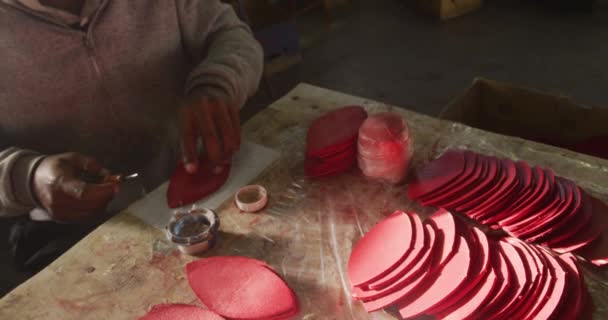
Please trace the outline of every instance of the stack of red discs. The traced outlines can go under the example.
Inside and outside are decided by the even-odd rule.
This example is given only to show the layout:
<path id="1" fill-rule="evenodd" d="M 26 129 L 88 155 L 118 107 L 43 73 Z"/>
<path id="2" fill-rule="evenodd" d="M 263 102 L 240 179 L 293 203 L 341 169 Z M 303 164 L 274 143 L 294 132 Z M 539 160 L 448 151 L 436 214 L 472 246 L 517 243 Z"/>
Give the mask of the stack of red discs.
<path id="1" fill-rule="evenodd" d="M 359 128 L 363 122 L 367 117 L 367 112 L 361 106 L 346 106 L 326 113 L 313 121 L 308 130 L 307 135 L 307 143 L 305 167 L 307 176 L 312 177 L 320 177 L 329 176 L 345 172 L 354 167 L 356 163 L 357 145 L 357 137 Z"/>
<path id="2" fill-rule="evenodd" d="M 405 119 L 398 114 L 389 112 L 383 112 L 371 116 L 365 120 L 359 130 L 358 141 L 358 154 L 357 158 L 359 167 L 365 176 L 393 184 L 397 184 L 404 181 L 407 174 L 413 153 L 413 143 L 409 127 Z"/>

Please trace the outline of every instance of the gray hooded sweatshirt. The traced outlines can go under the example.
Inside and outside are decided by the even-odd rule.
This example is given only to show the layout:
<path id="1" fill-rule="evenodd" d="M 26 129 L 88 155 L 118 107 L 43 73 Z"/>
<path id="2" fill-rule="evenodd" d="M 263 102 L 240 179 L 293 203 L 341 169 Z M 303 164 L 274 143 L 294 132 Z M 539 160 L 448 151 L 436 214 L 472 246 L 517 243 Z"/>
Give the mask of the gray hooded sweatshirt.
<path id="1" fill-rule="evenodd" d="M 154 186 L 166 179 L 177 157 L 177 144 L 175 121 L 180 98 L 196 87 L 204 87 L 224 96 L 235 106 L 241 106 L 257 89 L 263 66 L 262 49 L 252 36 L 249 28 L 239 20 L 231 7 L 216 0 L 99 0 L 98 7 L 87 17 L 87 28 L 80 29 L 67 25 L 66 21 L 27 6 L 17 0 L 0 0 L 0 216 L 27 214 L 37 207 L 31 186 L 33 172 L 44 155 L 75 151 L 94 157 L 115 172 L 138 171 L 144 175 L 145 185 Z"/>

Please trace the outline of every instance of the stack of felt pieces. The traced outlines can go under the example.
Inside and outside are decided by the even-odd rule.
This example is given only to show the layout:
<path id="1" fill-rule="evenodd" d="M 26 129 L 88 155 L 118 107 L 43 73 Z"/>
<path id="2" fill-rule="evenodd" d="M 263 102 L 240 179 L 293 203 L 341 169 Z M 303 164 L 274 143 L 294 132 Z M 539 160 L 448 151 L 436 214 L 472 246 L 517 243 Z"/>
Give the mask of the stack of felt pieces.
<path id="1" fill-rule="evenodd" d="M 403 117 L 398 114 L 389 112 L 383 112 L 372 115 L 364 121 L 359 130 L 358 142 L 357 144 L 358 154 L 357 158 L 359 167 L 365 176 L 377 180 L 387 182 L 393 184 L 399 184 L 406 178 L 413 152 L 413 141 L 408 124 Z"/>
<path id="2" fill-rule="evenodd" d="M 526 241 L 544 245 L 559 253 L 573 252 L 587 259 L 598 266 L 608 263 L 608 207 L 601 201 L 591 196 L 572 181 L 556 176 L 551 169 L 531 166 L 524 161 L 515 161 L 477 154 L 471 151 L 457 150 L 448 150 L 435 160 L 420 168 L 413 169 L 411 182 L 408 187 L 408 196 L 426 206 L 434 206 L 465 214 L 474 219 L 495 229 L 503 229 L 510 235 Z"/>
<path id="3" fill-rule="evenodd" d="M 590 319 L 592 310 L 591 301 L 575 259 L 570 253 L 558 256 L 540 246 L 530 245 L 514 238 L 492 239 L 478 229 L 470 227 L 445 210 L 440 210 L 424 221 L 415 213 L 396 212 L 373 227 L 355 246 L 348 263 L 348 276 L 352 289 L 352 297 L 361 301 L 368 312 L 384 309 L 397 310 L 404 319 L 425 315 L 444 319 Z"/>
<path id="4" fill-rule="evenodd" d="M 164 304 L 153 307 L 141 320 L 167 320 L 171 319 L 190 320 L 214 320 L 223 319 L 246 320 L 280 320 L 294 318 L 299 312 L 297 297 L 280 276 L 265 262 L 245 257 L 233 256 L 220 256 L 201 259 L 190 263 L 185 267 L 190 286 L 202 304 L 209 309 L 204 309 L 194 306 L 179 304 Z"/>
<path id="5" fill-rule="evenodd" d="M 348 106 L 328 112 L 313 121 L 308 130 L 306 144 L 306 156 L 305 167 L 306 175 L 310 177 L 323 177 L 348 171 L 356 164 L 357 152 L 357 140 L 359 128 L 369 114 L 362 107 L 356 106 Z"/>

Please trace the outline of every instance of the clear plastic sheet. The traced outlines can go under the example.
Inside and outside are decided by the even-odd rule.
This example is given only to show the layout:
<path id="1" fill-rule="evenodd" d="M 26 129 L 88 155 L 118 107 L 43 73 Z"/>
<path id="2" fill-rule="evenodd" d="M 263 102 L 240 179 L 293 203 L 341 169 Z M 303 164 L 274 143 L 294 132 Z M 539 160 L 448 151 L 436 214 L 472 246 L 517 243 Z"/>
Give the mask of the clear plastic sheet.
<path id="1" fill-rule="evenodd" d="M 374 180 L 381 181 L 393 184 L 398 184 L 404 181 L 406 177 L 413 153 L 413 142 L 407 122 L 400 114 L 394 113 L 381 113 L 379 114 L 372 114 L 363 124 L 359 130 L 357 146 L 357 162 L 359 167 L 364 175 Z"/>
<path id="2" fill-rule="evenodd" d="M 407 198 L 406 185 L 394 186 L 371 181 L 357 171 L 335 177 L 316 180 L 305 178 L 300 160 L 288 163 L 266 175 L 262 182 L 266 185 L 277 187 L 269 189 L 271 200 L 264 213 L 272 218 L 244 225 L 240 231 L 248 236 L 236 245 L 231 239 L 219 249 L 228 253 L 247 255 L 262 259 L 273 265 L 288 282 L 298 295 L 302 311 L 297 319 L 398 319 L 394 312 L 382 311 L 371 314 L 366 313 L 361 304 L 351 300 L 346 268 L 351 250 L 358 240 L 376 223 L 397 209 L 414 211 L 425 217 L 434 212 L 434 208 L 425 208 Z M 471 138 L 477 131 L 457 124 L 436 129 L 437 136 L 415 136 L 416 149 L 412 166 L 418 166 L 436 157 L 446 149 L 455 148 L 471 149 L 477 152 L 515 159 L 524 159 L 532 163 L 551 167 L 558 174 L 578 181 L 585 188 L 606 201 L 606 185 L 599 185 L 583 180 L 586 174 L 606 174 L 606 167 L 592 167 L 586 162 L 556 157 L 555 152 L 547 153 L 543 146 L 521 140 L 521 146 L 501 145 L 490 139 Z M 585 277 L 595 305 L 594 319 L 608 319 L 608 272 L 585 266 Z M 303 142 L 283 146 L 292 159 L 303 159 Z M 303 141 L 293 138 L 304 134 L 305 128 L 293 127 L 278 138 L 285 141 Z M 270 182 L 279 176 L 289 175 L 289 181 L 285 183 Z M 413 125 L 414 132 L 418 131 L 414 120 Z M 572 168 L 576 169 L 577 174 L 572 173 Z M 477 141 L 472 146 L 469 141 Z"/>

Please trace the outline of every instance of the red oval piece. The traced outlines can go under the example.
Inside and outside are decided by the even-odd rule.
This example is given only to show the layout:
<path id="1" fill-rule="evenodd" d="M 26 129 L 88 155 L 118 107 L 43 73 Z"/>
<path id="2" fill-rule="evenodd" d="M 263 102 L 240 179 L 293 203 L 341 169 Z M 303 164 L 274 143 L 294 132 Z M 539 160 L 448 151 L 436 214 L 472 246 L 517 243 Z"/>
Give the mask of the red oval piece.
<path id="1" fill-rule="evenodd" d="M 516 230 L 510 227 L 506 228 L 510 232 L 518 237 L 525 239 L 536 236 L 540 233 L 549 229 L 551 225 L 554 225 L 560 214 L 572 206 L 574 199 L 575 199 L 573 191 L 567 183 L 563 180 L 558 178 L 556 181 L 556 192 L 554 196 L 556 197 L 558 201 L 554 201 L 551 205 L 538 212 L 536 219 L 532 220 L 535 223 L 528 223 L 527 225 Z"/>
<path id="2" fill-rule="evenodd" d="M 495 203 L 493 207 L 487 209 L 487 211 L 480 216 L 480 221 L 485 224 L 493 224 L 510 215 L 510 208 L 516 205 L 532 191 L 533 175 L 533 169 L 525 162 L 520 161 L 516 163 L 518 179 L 518 183 L 513 195 L 499 203 Z"/>
<path id="3" fill-rule="evenodd" d="M 420 199 L 421 203 L 426 206 L 432 205 L 438 207 L 445 207 L 444 204 L 451 199 L 457 198 L 466 190 L 467 190 L 474 185 L 476 180 L 482 173 L 486 169 L 486 165 L 484 159 L 476 156 L 473 152 L 465 151 L 465 158 L 466 164 L 465 169 L 461 175 L 448 184 L 438 189 L 431 194 L 427 195 Z"/>
<path id="4" fill-rule="evenodd" d="M 471 264 L 471 257 L 470 246 L 466 238 L 460 236 L 459 245 L 454 254 L 440 269 L 433 272 L 434 276 L 427 277 L 420 288 L 415 289 L 419 294 L 404 300 L 400 300 L 395 306 L 403 318 L 408 318 L 423 314 L 443 302 L 448 298 L 465 283 Z"/>
<path id="5" fill-rule="evenodd" d="M 586 246 L 576 251 L 576 254 L 584 258 L 593 264 L 597 266 L 601 266 L 608 265 L 608 231 L 605 231 L 595 240 Z"/>
<path id="6" fill-rule="evenodd" d="M 564 319 L 582 319 L 578 316 L 582 314 L 583 302 L 583 291 L 587 291 L 575 257 L 571 254 L 565 254 L 558 257 L 567 267 L 568 272 L 571 276 L 572 280 L 567 289 L 568 295 L 559 311 L 560 315 Z"/>
<path id="7" fill-rule="evenodd" d="M 533 167 L 533 178 L 532 185 L 530 186 L 530 190 L 526 195 L 522 195 L 517 201 L 513 203 L 505 209 L 506 215 L 499 220 L 498 222 L 500 226 L 506 226 L 517 221 L 521 216 L 522 210 L 530 204 L 540 200 L 541 195 L 549 190 L 546 177 L 544 171 L 538 167 Z"/>
<path id="8" fill-rule="evenodd" d="M 547 202 L 547 199 L 553 195 L 554 187 L 553 185 L 554 177 L 552 172 L 546 171 L 541 168 L 537 167 L 535 169 L 538 180 L 536 181 L 537 187 L 534 192 L 530 194 L 529 198 L 513 209 L 510 216 L 507 218 L 503 219 L 499 222 L 501 226 L 509 226 L 530 216 L 534 216 L 537 209 Z"/>
<path id="9" fill-rule="evenodd" d="M 435 314 L 462 301 L 464 296 L 468 295 L 470 291 L 474 290 L 480 282 L 486 279 L 487 274 L 491 271 L 489 242 L 485 234 L 480 230 L 476 228 L 472 228 L 461 235 L 464 237 L 468 235 L 470 239 L 471 263 L 465 282 L 452 294 L 447 297 L 439 304 L 432 308 L 427 310 L 426 313 Z"/>
<path id="10" fill-rule="evenodd" d="M 198 172 L 194 174 L 187 173 L 183 164 L 179 164 L 175 169 L 173 174 L 170 179 L 167 191 L 167 201 L 169 208 L 175 208 L 191 204 L 202 199 L 222 187 L 229 177 L 231 166 L 230 164 L 221 166 L 221 171 L 217 174 L 213 172 L 216 166 L 206 159 L 201 157 L 199 160 L 199 165 Z"/>
<path id="11" fill-rule="evenodd" d="M 515 276 L 513 268 L 507 261 L 505 254 L 500 249 L 496 243 L 492 243 L 491 246 L 494 258 L 492 259 L 493 263 L 493 269 L 497 274 L 499 284 L 499 288 L 494 292 L 489 302 L 483 305 L 481 310 L 478 310 L 471 319 L 487 319 L 494 314 L 494 311 L 501 307 L 505 302 L 510 300 L 510 293 L 512 292 L 511 283 Z"/>
<path id="12" fill-rule="evenodd" d="M 458 206 L 455 207 L 455 210 L 459 212 L 463 212 L 468 214 L 469 211 L 474 209 L 484 202 L 490 197 L 494 195 L 501 189 L 502 189 L 508 178 L 505 172 L 506 168 L 503 167 L 503 163 L 494 157 L 487 157 L 489 166 L 494 167 L 496 172 L 494 176 L 494 180 L 489 182 L 488 186 L 471 197 L 465 201 L 461 202 Z"/>
<path id="13" fill-rule="evenodd" d="M 224 318 L 208 310 L 203 309 L 196 306 L 181 304 L 161 304 L 155 306 L 144 316 L 138 319 L 141 320 L 177 320 L 175 319 L 184 320 L 222 320 Z"/>
<path id="14" fill-rule="evenodd" d="M 408 214 L 414 223 L 414 230 L 415 240 L 413 243 L 413 250 L 408 255 L 406 259 L 399 264 L 399 266 L 386 275 L 379 279 L 368 285 L 369 288 L 375 290 L 380 290 L 400 280 L 424 254 L 424 250 L 429 250 L 429 248 L 432 243 L 429 244 L 425 236 L 425 230 L 420 217 L 416 214 Z"/>
<path id="15" fill-rule="evenodd" d="M 544 170 L 536 166 L 535 170 L 537 179 L 535 182 L 537 185 L 534 191 L 527 200 L 521 202 L 519 206 L 513 208 L 511 216 L 500 221 L 500 224 L 504 226 L 509 226 L 517 222 L 530 216 L 534 216 L 537 210 L 543 206 L 554 194 L 554 189 L 555 177 L 553 172 L 549 170 Z"/>
<path id="16" fill-rule="evenodd" d="M 580 210 L 583 198 L 579 187 L 573 183 L 566 180 L 564 180 L 567 186 L 571 186 L 570 191 L 573 195 L 573 201 L 569 206 L 559 209 L 552 220 L 545 222 L 541 231 L 537 231 L 534 235 L 526 238 L 529 242 L 540 242 L 545 240 L 554 232 L 562 228 L 566 228 L 571 221 L 577 218 L 577 215 L 587 213 Z M 591 216 L 581 216 L 578 218 L 589 220 Z M 576 226 L 578 231 L 582 227 L 579 223 Z"/>
<path id="17" fill-rule="evenodd" d="M 469 188 L 460 193 L 456 198 L 446 202 L 442 207 L 450 208 L 454 208 L 459 211 L 471 205 L 471 202 L 477 199 L 494 183 L 497 175 L 498 167 L 489 157 L 477 156 L 483 159 L 485 169 L 482 173 Z"/>
<path id="18" fill-rule="evenodd" d="M 510 314 L 508 319 L 529 319 L 529 316 L 535 314 L 540 304 L 542 304 L 553 286 L 555 282 L 555 278 L 553 276 L 553 270 L 549 267 L 549 263 L 544 255 L 540 254 L 536 247 L 522 242 L 522 247 L 527 248 L 537 263 L 538 266 L 541 271 L 539 281 L 531 295 L 527 295 L 524 299 L 524 302 L 516 309 L 514 314 Z"/>
<path id="19" fill-rule="evenodd" d="M 408 195 L 410 199 L 417 199 L 434 191 L 449 183 L 461 175 L 465 168 L 465 161 L 464 152 L 461 150 L 448 150 L 437 159 L 428 163 L 424 168 L 413 170 L 413 179 L 408 188 Z"/>
<path id="20" fill-rule="evenodd" d="M 490 269 L 486 276 L 481 280 L 479 284 L 462 298 L 454 304 L 443 310 L 438 313 L 431 312 L 437 319 L 450 320 L 475 319 L 474 315 L 483 309 L 495 296 L 500 294 L 500 289 L 504 281 L 499 273 L 500 265 L 501 264 L 499 254 L 491 254 L 491 264 Z"/>
<path id="21" fill-rule="evenodd" d="M 429 223 L 433 223 L 436 228 L 443 234 L 443 244 L 439 261 L 439 266 L 443 266 L 454 253 L 458 247 L 458 243 L 460 239 L 459 234 L 462 230 L 463 226 L 462 222 L 458 221 L 456 217 L 444 209 L 440 209 L 430 216 Z"/>
<path id="22" fill-rule="evenodd" d="M 393 304 L 401 298 L 407 295 L 422 282 L 425 277 L 430 273 L 433 266 L 440 258 L 439 252 L 443 242 L 443 235 L 431 224 L 425 224 L 426 231 L 431 243 L 433 244 L 420 261 L 398 282 L 378 292 L 374 292 L 378 296 L 372 298 L 368 301 L 364 301 L 364 307 L 367 312 L 373 312 L 387 307 Z M 370 292 L 364 292 L 369 296 Z M 359 291 L 360 296 L 362 291 Z"/>
<path id="23" fill-rule="evenodd" d="M 562 206 L 565 198 L 565 190 L 558 178 L 556 185 L 554 194 L 552 195 L 553 199 L 542 208 L 527 217 L 517 222 L 504 227 L 504 230 L 516 237 L 524 237 L 530 234 L 533 229 L 539 227 L 544 220 L 550 219 L 549 216 L 551 215 Z"/>
<path id="24" fill-rule="evenodd" d="M 223 256 L 200 259 L 190 263 L 185 267 L 190 286 L 201 302 L 211 310 L 227 318 L 240 319 L 250 319 L 273 318 L 293 313 L 298 307 L 297 300 L 294 293 L 280 277 L 264 263 L 254 259 L 242 257 Z"/>
<path id="25" fill-rule="evenodd" d="M 364 108 L 357 106 L 347 106 L 326 113 L 313 121 L 308 130 L 307 135 L 307 157 L 323 157 L 329 154 L 335 153 L 335 150 L 328 151 L 327 149 L 344 144 L 355 144 L 360 126 L 367 117 L 367 113 Z"/>
<path id="26" fill-rule="evenodd" d="M 356 148 L 351 148 L 325 158 L 307 158 L 305 161 L 305 171 L 307 176 L 312 177 L 322 177 L 344 172 L 349 170 L 354 167 L 356 160 Z"/>
<path id="27" fill-rule="evenodd" d="M 494 315 L 495 319 L 501 319 L 503 315 L 511 312 L 525 299 L 525 295 L 530 289 L 532 285 L 530 266 L 524 260 L 522 252 L 510 244 L 500 240 L 497 244 L 500 249 L 504 254 L 507 259 L 507 263 L 513 268 L 514 273 L 514 277 L 511 284 L 512 288 L 511 292 L 511 300 L 503 303 L 501 307 L 495 310 Z"/>
<path id="28" fill-rule="evenodd" d="M 397 267 L 400 262 L 404 260 L 413 249 L 413 223 L 410 216 L 401 211 L 397 211 L 387 218 L 374 226 L 356 245 L 352 251 L 347 268 L 347 272 L 352 287 L 363 286 L 379 279 L 390 272 Z"/>
<path id="29" fill-rule="evenodd" d="M 547 294 L 547 298 L 542 299 L 543 302 L 539 304 L 539 308 L 533 312 L 534 319 L 552 319 L 557 316 L 557 312 L 565 300 L 567 293 L 566 294 L 567 280 L 567 273 L 562 264 L 553 256 L 543 249 L 539 249 L 538 251 L 545 256 L 550 265 L 550 269 L 555 280 L 555 282 Z"/>
<path id="30" fill-rule="evenodd" d="M 518 181 L 517 168 L 515 163 L 508 159 L 502 160 L 502 166 L 504 169 L 503 173 L 506 177 L 506 179 L 499 189 L 492 193 L 480 203 L 467 211 L 467 215 L 468 215 L 476 219 L 481 218 L 487 212 L 495 208 L 503 201 L 513 195 L 513 193 L 518 189 L 519 179 Z"/>
<path id="31" fill-rule="evenodd" d="M 559 253 L 571 252 L 579 249 L 594 241 L 608 228 L 608 209 L 601 201 L 589 196 L 586 192 L 582 192 L 583 201 L 580 210 L 582 211 L 579 215 L 583 221 L 578 223 L 586 223 L 582 228 L 572 227 L 576 232 L 566 229 L 563 234 L 556 233 L 551 236 L 549 240 L 543 243 Z M 587 216 L 589 221 L 584 222 Z"/>
<path id="32" fill-rule="evenodd" d="M 432 266 L 433 260 L 438 259 L 439 248 L 442 244 L 441 234 L 430 224 L 424 225 L 425 231 L 425 237 L 428 238 L 428 250 L 425 251 L 423 256 L 397 281 L 393 283 L 389 286 L 378 290 L 368 289 L 370 290 L 363 290 L 360 288 L 354 288 L 353 297 L 357 299 L 365 301 L 364 304 L 365 309 L 369 312 L 375 311 L 387 307 L 396 301 L 406 293 L 410 291 L 430 270 Z"/>

